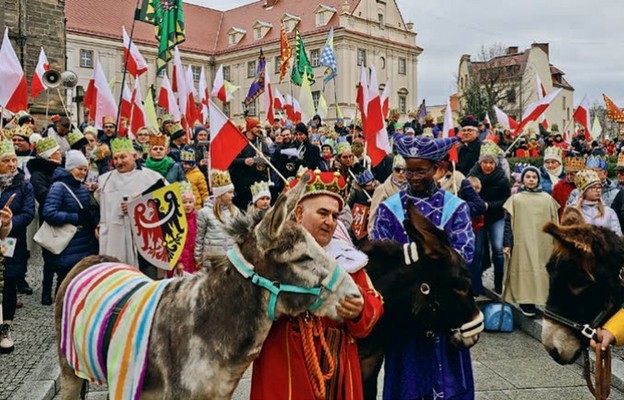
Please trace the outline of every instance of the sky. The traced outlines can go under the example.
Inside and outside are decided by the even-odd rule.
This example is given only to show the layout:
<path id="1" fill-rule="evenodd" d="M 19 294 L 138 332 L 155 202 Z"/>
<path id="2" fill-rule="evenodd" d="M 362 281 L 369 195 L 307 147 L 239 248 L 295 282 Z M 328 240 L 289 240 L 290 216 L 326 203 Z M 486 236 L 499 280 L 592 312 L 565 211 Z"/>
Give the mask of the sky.
<path id="1" fill-rule="evenodd" d="M 567 80 L 575 89 L 574 100 L 577 105 L 586 94 L 590 102 L 603 104 L 602 93 L 606 93 L 619 107 L 624 107 L 624 24 L 621 19 L 624 14 L 624 0 L 581 1 L 577 0 L 428 0 L 396 0 L 405 22 L 414 21 L 414 30 L 417 34 L 417 44 L 424 49 L 418 60 L 418 102 L 424 98 L 428 105 L 445 104 L 449 95 L 456 91 L 455 77 L 462 54 L 470 54 L 475 61 L 482 48 L 518 46 L 521 51 L 530 47 L 532 42 L 546 42 L 550 44 L 550 62 L 564 72 Z M 184 0 L 189 2 L 223 10 L 252 2 L 248 0 Z"/>

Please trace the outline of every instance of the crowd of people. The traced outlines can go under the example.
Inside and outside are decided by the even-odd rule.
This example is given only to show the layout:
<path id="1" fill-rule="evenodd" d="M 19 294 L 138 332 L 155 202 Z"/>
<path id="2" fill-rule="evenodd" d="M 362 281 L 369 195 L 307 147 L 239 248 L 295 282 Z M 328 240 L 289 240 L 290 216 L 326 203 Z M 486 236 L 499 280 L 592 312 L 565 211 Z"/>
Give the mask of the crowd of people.
<path id="1" fill-rule="evenodd" d="M 557 132 L 529 132 L 520 139 L 469 116 L 462 119 L 455 137 L 441 138 L 441 126 L 428 117 L 422 122 L 411 112 L 403 123 L 397 110 L 390 110 L 387 132 L 393 151 L 374 167 L 366 153 L 366 143 L 359 120 L 347 125 L 341 117 L 329 125 L 316 115 L 311 121 L 294 123 L 275 120 L 270 126 L 248 117 L 240 128 L 250 142 L 225 171 L 210 168 L 209 126 L 198 125 L 187 130 L 170 116 L 162 116 L 159 129 L 144 127 L 130 137 L 118 129 L 114 116 L 104 117 L 101 131 L 87 123 L 75 128 L 67 117 L 54 117 L 49 125 L 38 129 L 34 118 L 25 111 L 5 122 L 0 148 L 0 236 L 3 240 L 3 321 L 0 327 L 0 354 L 14 350 L 11 325 L 19 305 L 17 294 L 33 294 L 25 276 L 34 233 L 43 222 L 53 226 L 74 225 L 79 229 L 59 255 L 44 249 L 41 304 L 52 305 L 55 291 L 73 265 L 87 255 L 106 254 L 133 265 L 155 280 L 167 276 L 138 255 L 134 247 L 127 203 L 158 183 L 181 182 L 183 205 L 189 228 L 182 256 L 168 277 L 209 271 L 208 255 L 223 254 L 234 245 L 224 227 L 241 213 L 266 212 L 279 195 L 307 170 L 315 176 L 293 217 L 355 278 L 363 297 L 345 300 L 339 312 L 345 322 L 316 321 L 331 340 L 331 352 L 336 361 L 328 374 L 324 366 L 314 370 L 302 352 L 301 324 L 311 320 L 311 315 L 276 322 L 255 365 L 252 380 L 252 398 L 287 398 L 295 383 L 297 392 L 337 399 L 362 397 L 356 339 L 368 335 L 383 312 L 383 301 L 365 273 L 366 257 L 356 246 L 369 239 L 390 239 L 405 243 L 410 242 L 402 224 L 407 203 L 413 203 L 436 226 L 447 233 L 452 247 L 463 257 L 470 270 L 474 297 L 483 294 L 482 271 L 494 265 L 494 289 L 508 301 L 518 304 L 527 316 L 535 316 L 536 306 L 545 304 L 549 281 L 544 267 L 552 249 L 552 239 L 534 228 L 550 221 L 556 222 L 565 206 L 578 207 L 587 223 L 604 226 L 621 236 L 624 219 L 624 155 L 618 158 L 619 180 L 608 178 L 605 155 L 618 154 L 621 146 L 611 141 L 596 143 L 586 141 L 583 131 L 568 145 Z M 396 332 L 386 355 L 384 398 L 429 398 L 437 394 L 449 399 L 469 399 L 475 397 L 469 350 L 453 349 L 444 333 L 431 338 L 412 332 Z M 508 157 L 543 157 L 543 165 L 517 164 L 510 169 Z M 456 147 L 458 160 L 453 162 L 448 153 Z"/>

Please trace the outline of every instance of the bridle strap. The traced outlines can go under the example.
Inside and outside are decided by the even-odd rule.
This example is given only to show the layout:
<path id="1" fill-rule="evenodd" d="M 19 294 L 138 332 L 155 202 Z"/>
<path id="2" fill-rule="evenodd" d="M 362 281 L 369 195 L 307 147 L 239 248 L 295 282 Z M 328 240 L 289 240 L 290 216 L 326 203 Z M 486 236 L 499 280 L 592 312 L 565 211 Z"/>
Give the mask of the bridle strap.
<path id="1" fill-rule="evenodd" d="M 596 339 L 596 329 L 589 324 L 580 324 L 574 321 L 561 316 L 547 309 L 544 309 L 544 316 L 570 328 L 578 331 L 584 336 L 589 339 Z"/>
<path id="2" fill-rule="evenodd" d="M 594 376 L 595 386 L 592 381 L 591 374 L 590 360 L 588 348 L 584 349 L 584 363 L 583 374 L 588 388 L 596 400 L 607 400 L 610 394 L 611 384 L 611 350 L 610 346 L 603 352 L 599 342 L 595 347 L 595 355 L 596 359 Z"/>

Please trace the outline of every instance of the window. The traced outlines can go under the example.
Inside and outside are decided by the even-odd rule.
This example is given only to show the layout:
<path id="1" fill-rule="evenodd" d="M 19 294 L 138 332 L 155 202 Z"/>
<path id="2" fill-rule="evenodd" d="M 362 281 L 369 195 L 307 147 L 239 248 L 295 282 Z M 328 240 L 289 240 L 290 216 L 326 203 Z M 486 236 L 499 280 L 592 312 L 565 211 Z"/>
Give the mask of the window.
<path id="1" fill-rule="evenodd" d="M 566 97 L 562 97 L 562 109 L 565 111 L 567 107 L 566 106 Z"/>
<path id="2" fill-rule="evenodd" d="M 250 78 L 254 78 L 256 75 L 256 61 L 251 61 L 247 63 L 247 77 Z"/>
<path id="3" fill-rule="evenodd" d="M 320 64 L 320 50 L 318 49 L 314 49 L 316 50 L 311 50 L 310 55 L 311 60 L 310 60 L 312 67 L 318 67 Z"/>
<path id="4" fill-rule="evenodd" d="M 230 66 L 224 66 L 223 69 L 223 76 L 224 80 L 231 81 L 231 79 Z"/>
<path id="5" fill-rule="evenodd" d="M 235 45 L 237 43 L 236 39 L 236 35 L 234 34 L 230 34 L 229 37 L 229 45 Z"/>
<path id="6" fill-rule="evenodd" d="M 81 48 L 80 53 L 80 67 L 85 68 L 93 68 L 93 51 L 91 50 L 82 50 Z"/>
<path id="7" fill-rule="evenodd" d="M 378 19 L 379 27 L 380 29 L 384 29 L 385 24 L 384 21 L 384 17 L 382 13 L 378 14 Z"/>
<path id="8" fill-rule="evenodd" d="M 294 25 L 292 20 L 287 20 L 283 21 L 285 31 L 287 32 L 285 33 L 290 33 L 292 30 L 294 26 Z"/>
<path id="9" fill-rule="evenodd" d="M 230 106 L 230 102 L 227 102 L 223 104 L 223 112 L 226 116 L 226 117 L 230 118 L 231 116 Z"/>
<path id="10" fill-rule="evenodd" d="M 166 75 L 167 71 L 167 68 L 166 65 L 163 69 L 158 72 L 158 76 L 160 77 L 164 77 Z"/>
<path id="11" fill-rule="evenodd" d="M 325 12 L 321 12 L 319 13 L 318 14 L 318 19 L 317 26 L 323 26 L 325 25 L 325 21 L 326 17 L 325 18 L 326 13 Z"/>
<path id="12" fill-rule="evenodd" d="M 506 96 L 507 102 L 511 104 L 515 104 L 516 100 L 516 93 L 514 88 L 509 88 L 511 89 L 507 90 Z"/>
<path id="13" fill-rule="evenodd" d="M 405 95 L 399 95 L 398 98 L 399 113 L 404 114 L 406 113 L 407 108 L 406 103 L 407 105 L 407 99 Z"/>
<path id="14" fill-rule="evenodd" d="M 383 71 L 386 67 L 386 61 L 385 57 L 381 56 L 383 57 L 380 57 L 380 67 Z"/>
<path id="15" fill-rule="evenodd" d="M 254 34 L 255 40 L 263 39 L 262 38 L 262 29 L 259 27 L 254 29 Z"/>
<path id="16" fill-rule="evenodd" d="M 360 49 L 359 47 L 357 50 L 357 65 L 360 66 L 366 66 L 366 53 L 365 49 Z"/>
<path id="17" fill-rule="evenodd" d="M 195 82 L 199 82 L 201 74 L 201 67 L 197 66 L 191 66 L 192 71 L 193 79 Z"/>
<path id="18" fill-rule="evenodd" d="M 278 56 L 276 58 L 275 56 L 274 67 L 275 65 L 274 72 L 275 74 L 279 74 L 280 72 L 281 62 L 281 58 L 282 57 Z"/>
<path id="19" fill-rule="evenodd" d="M 257 101 L 255 100 L 252 102 L 247 106 L 248 116 L 254 117 L 257 116 Z"/>
<path id="20" fill-rule="evenodd" d="M 401 57 L 398 60 L 398 73 L 402 75 L 405 75 L 406 73 L 406 59 Z"/>
<path id="21" fill-rule="evenodd" d="M 312 94 L 313 102 L 315 110 L 316 109 L 318 108 L 318 105 L 321 93 L 320 91 L 313 91 Z"/>

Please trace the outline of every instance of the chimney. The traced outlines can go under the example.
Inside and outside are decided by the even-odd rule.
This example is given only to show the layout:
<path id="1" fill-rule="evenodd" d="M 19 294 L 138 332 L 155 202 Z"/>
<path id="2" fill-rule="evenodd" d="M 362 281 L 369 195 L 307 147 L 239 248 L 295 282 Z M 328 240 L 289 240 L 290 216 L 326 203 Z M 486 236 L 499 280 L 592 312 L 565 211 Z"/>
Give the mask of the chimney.
<path id="1" fill-rule="evenodd" d="M 518 46 L 511 46 L 507 48 L 506 55 L 509 55 L 518 54 Z"/>
<path id="2" fill-rule="evenodd" d="M 270 8 L 277 4 L 279 0 L 266 0 L 264 6 L 262 7 L 266 8 Z"/>
<path id="3" fill-rule="evenodd" d="M 548 58 L 549 54 L 549 43 L 534 43 L 533 42 L 532 47 L 536 47 L 541 49 L 545 53 Z"/>

